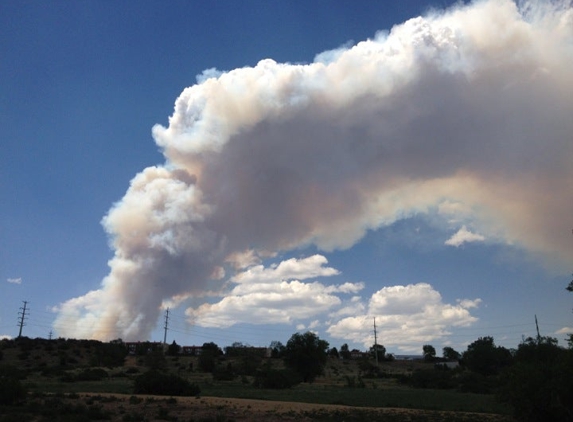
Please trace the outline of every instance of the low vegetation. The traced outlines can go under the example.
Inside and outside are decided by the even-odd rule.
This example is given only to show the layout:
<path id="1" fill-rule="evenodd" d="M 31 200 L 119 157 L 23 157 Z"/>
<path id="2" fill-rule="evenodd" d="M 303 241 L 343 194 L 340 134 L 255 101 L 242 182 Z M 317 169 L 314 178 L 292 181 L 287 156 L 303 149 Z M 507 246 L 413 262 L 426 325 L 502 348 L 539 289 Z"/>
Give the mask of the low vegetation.
<path id="1" fill-rule="evenodd" d="M 496 346 L 492 337 L 479 338 L 462 353 L 446 347 L 440 359 L 431 345 L 423 345 L 423 358 L 416 361 L 395 361 L 380 344 L 368 353 L 350 352 L 345 344 L 339 352 L 312 333 L 294 334 L 285 345 L 274 341 L 271 352 L 237 344 L 222 351 L 215 343 L 205 343 L 199 356 L 185 355 L 175 342 L 164 350 L 162 345 L 145 343 L 131 350 L 121 341 L 106 343 L 83 340 L 51 340 L 22 338 L 0 341 L 0 422 L 20 420 L 56 421 L 95 420 L 196 420 L 191 415 L 201 415 L 207 420 L 249 421 L 257 419 L 270 420 L 421 420 L 479 420 L 568 421 L 573 411 L 573 350 L 559 347 L 555 339 L 544 337 L 525 340 L 515 351 Z M 312 403 L 314 407 L 269 414 L 260 410 L 245 408 L 242 413 L 231 399 L 244 399 L 301 403 Z M 227 400 L 214 409 L 202 396 Z M 407 417 L 390 412 L 390 408 L 410 409 Z M 166 396 L 162 400 L 151 396 Z"/>

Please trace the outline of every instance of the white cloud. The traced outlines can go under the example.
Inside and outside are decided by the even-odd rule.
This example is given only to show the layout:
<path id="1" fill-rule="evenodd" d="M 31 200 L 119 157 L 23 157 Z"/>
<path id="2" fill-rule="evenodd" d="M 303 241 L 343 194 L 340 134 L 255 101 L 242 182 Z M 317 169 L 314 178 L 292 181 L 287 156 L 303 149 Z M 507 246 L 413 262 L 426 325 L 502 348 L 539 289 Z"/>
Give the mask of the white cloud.
<path id="1" fill-rule="evenodd" d="M 0 333 L 0 340 L 4 340 L 5 339 L 9 340 L 12 339 L 12 336 L 4 334 L 5 335 L 1 335 Z"/>
<path id="2" fill-rule="evenodd" d="M 573 334 L 573 327 L 563 327 L 555 332 L 555 334 Z"/>
<path id="3" fill-rule="evenodd" d="M 195 309 L 189 308 L 186 312 L 193 324 L 206 327 L 229 327 L 238 323 L 265 324 L 290 324 L 326 313 L 343 303 L 338 295 L 354 293 L 364 288 L 363 283 L 347 283 L 328 286 L 318 282 L 303 282 L 299 280 L 318 277 L 327 277 L 339 274 L 336 269 L 324 266 L 328 263 L 324 256 L 316 255 L 303 259 L 290 259 L 269 267 L 258 265 L 234 276 L 231 280 L 236 286 L 218 302 L 210 304 L 204 304 Z M 319 323 L 316 319 L 308 326 L 312 329 Z"/>
<path id="4" fill-rule="evenodd" d="M 446 245 L 458 247 L 466 243 L 479 242 L 483 242 L 485 239 L 485 237 L 477 233 L 473 233 L 467 229 L 465 225 L 447 240 L 445 242 Z"/>
<path id="5" fill-rule="evenodd" d="M 275 282 L 283 280 L 292 280 L 296 279 L 301 280 L 317 277 L 326 277 L 340 274 L 336 269 L 328 267 L 322 267 L 329 261 L 323 256 L 318 254 L 307 258 L 301 259 L 293 258 L 282 262 L 277 266 L 269 268 L 265 268 L 261 265 L 254 266 L 245 271 L 234 276 L 231 280 L 236 283 L 256 283 Z"/>
<path id="6" fill-rule="evenodd" d="M 421 345 L 434 341 L 444 339 L 450 334 L 453 327 L 465 327 L 475 323 L 478 319 L 470 314 L 469 309 L 476 307 L 481 301 L 480 299 L 468 300 L 458 300 L 456 305 L 444 303 L 440 294 L 431 285 L 423 283 L 412 285 L 401 285 L 386 287 L 373 294 L 369 303 L 368 310 L 364 313 L 343 318 L 330 326 L 327 331 L 332 337 L 362 343 L 366 349 L 374 343 L 373 332 L 373 321 L 376 317 L 379 342 L 388 348 L 397 349 L 403 352 L 420 352 Z"/>
<path id="7" fill-rule="evenodd" d="M 22 282 L 22 278 L 8 278 L 7 281 L 8 283 L 15 284 L 21 284 Z"/>

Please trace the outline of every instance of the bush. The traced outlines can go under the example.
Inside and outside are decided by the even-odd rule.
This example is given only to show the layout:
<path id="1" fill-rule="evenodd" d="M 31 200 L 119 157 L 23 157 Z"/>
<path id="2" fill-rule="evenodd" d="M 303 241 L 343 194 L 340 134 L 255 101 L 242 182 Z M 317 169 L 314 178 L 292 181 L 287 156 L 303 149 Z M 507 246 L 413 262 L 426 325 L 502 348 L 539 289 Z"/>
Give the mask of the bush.
<path id="1" fill-rule="evenodd" d="M 237 376 L 237 375 L 232 366 L 230 362 L 226 367 L 227 368 L 218 367 L 214 369 L 212 374 L 214 380 L 223 381 L 230 381 L 234 380 Z"/>
<path id="2" fill-rule="evenodd" d="M 431 369 L 433 370 L 422 370 L 416 371 L 412 374 L 411 381 L 413 387 L 416 388 L 449 389 L 456 388 L 456 384 L 450 371 L 442 371 Z"/>
<path id="3" fill-rule="evenodd" d="M 458 388 L 460 392 L 465 393 L 488 394 L 492 392 L 492 390 L 498 382 L 497 377 L 487 377 L 478 373 L 465 371 L 459 377 L 458 384 Z"/>
<path id="4" fill-rule="evenodd" d="M 60 379 L 63 382 L 93 381 L 99 381 L 108 378 L 108 373 L 104 370 L 100 368 L 93 369 L 86 369 L 76 374 L 74 374 L 66 371 Z"/>
<path id="5" fill-rule="evenodd" d="M 151 370 L 135 378 L 134 387 L 134 394 L 149 394 L 175 396 L 192 396 L 200 393 L 200 389 L 198 385 L 192 384 L 188 381 L 175 375 L 161 373 L 155 370 Z"/>
<path id="6" fill-rule="evenodd" d="M 290 388 L 300 383 L 300 378 L 294 371 L 283 369 L 280 370 L 267 367 L 257 372 L 253 383 L 254 387 L 273 389 L 285 389 Z"/>
<path id="7" fill-rule="evenodd" d="M 0 378 L 0 405 L 13 405 L 18 403 L 26 397 L 27 393 L 26 389 L 18 379 L 12 378 Z"/>

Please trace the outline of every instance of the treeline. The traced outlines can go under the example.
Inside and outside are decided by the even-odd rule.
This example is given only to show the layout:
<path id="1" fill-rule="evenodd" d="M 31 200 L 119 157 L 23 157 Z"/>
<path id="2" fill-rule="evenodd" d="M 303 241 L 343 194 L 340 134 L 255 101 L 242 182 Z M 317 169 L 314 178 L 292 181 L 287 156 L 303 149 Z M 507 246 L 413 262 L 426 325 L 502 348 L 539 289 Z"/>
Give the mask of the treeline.
<path id="1" fill-rule="evenodd" d="M 345 344 L 339 351 L 312 332 L 293 334 L 286 344 L 274 341 L 269 348 L 255 348 L 238 342 L 224 349 L 212 342 L 202 344 L 198 356 L 184 356 L 176 342 L 166 347 L 157 343 L 140 343 L 132 357 L 138 365 L 126 367 L 113 375 L 126 377 L 133 381 L 133 394 L 197 395 L 200 391 L 199 386 L 188 381 L 186 374 L 196 371 L 210 373 L 215 381 L 239 380 L 256 388 L 281 389 L 290 388 L 300 383 L 311 383 L 325 372 L 328 362 L 333 362 L 329 367 L 336 369 L 335 361 L 352 362 L 359 370 L 358 379 L 347 376 L 347 388 L 367 388 L 363 379 L 394 378 L 401 384 L 414 388 L 451 389 L 464 393 L 491 394 L 512 407 L 518 421 L 573 421 L 573 349 L 571 344 L 566 348 L 559 346 L 556 339 L 549 337 L 527 338 L 513 350 L 496 345 L 493 337 L 480 337 L 460 353 L 449 347 L 443 348 L 443 357 L 437 357 L 434 346 L 424 344 L 422 361 L 412 366 L 419 369 L 409 371 L 396 369 L 405 367 L 403 363 L 392 363 L 392 356 L 385 353 L 384 345 L 373 345 L 368 352 L 349 351 Z M 110 378 L 111 368 L 123 368 L 130 351 L 127 345 L 119 340 L 107 343 L 91 340 L 55 339 L 55 340 L 22 338 L 0 341 L 0 405 L 13 405 L 26 398 L 26 385 L 23 381 L 31 374 L 57 378 L 63 382 L 95 381 Z M 4 355 L 10 355 L 10 364 L 2 362 Z"/>

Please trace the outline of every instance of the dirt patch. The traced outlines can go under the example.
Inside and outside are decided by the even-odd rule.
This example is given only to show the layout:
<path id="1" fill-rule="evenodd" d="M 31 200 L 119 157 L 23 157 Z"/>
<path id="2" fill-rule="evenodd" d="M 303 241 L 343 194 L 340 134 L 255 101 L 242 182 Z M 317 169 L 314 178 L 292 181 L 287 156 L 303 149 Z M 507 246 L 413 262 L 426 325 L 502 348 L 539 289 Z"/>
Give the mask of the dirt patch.
<path id="1" fill-rule="evenodd" d="M 361 408 L 346 406 L 259 400 L 209 397 L 184 397 L 170 398 L 155 396 L 135 396 L 121 395 L 105 396 L 90 394 L 81 394 L 79 400 L 85 401 L 87 405 L 98 405 L 110 415 L 112 421 L 158 421 L 163 420 L 205 422 L 211 421 L 232 422 L 244 422 L 321 421 L 412 421 L 477 421 L 504 422 L 513 421 L 505 416 L 458 412 L 448 412 L 390 408 Z M 114 398 L 111 402 L 109 396 Z"/>

